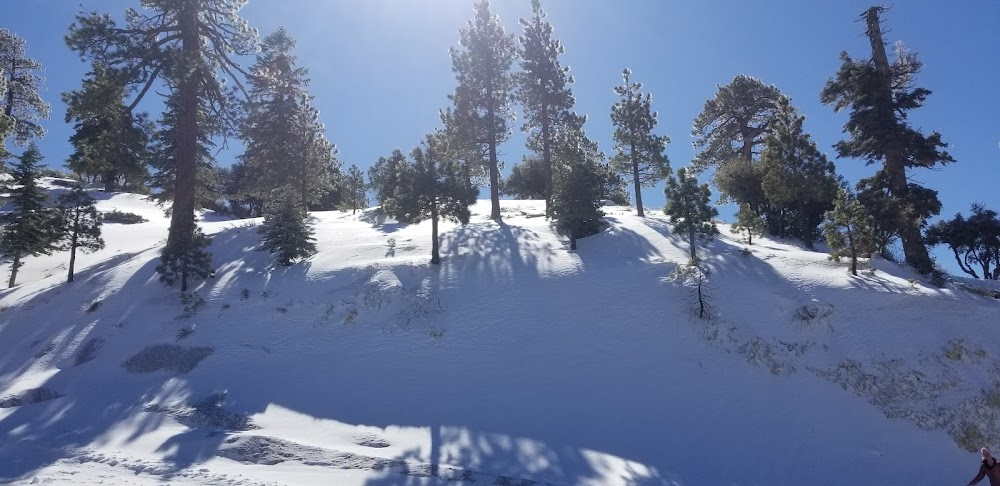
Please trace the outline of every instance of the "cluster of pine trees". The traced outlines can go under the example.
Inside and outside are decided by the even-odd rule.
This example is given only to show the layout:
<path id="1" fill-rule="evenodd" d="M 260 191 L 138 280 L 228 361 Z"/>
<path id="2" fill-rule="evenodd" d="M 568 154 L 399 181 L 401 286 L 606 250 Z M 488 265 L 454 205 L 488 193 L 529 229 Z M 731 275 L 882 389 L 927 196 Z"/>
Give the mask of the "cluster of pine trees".
<path id="1" fill-rule="evenodd" d="M 501 224 L 500 194 L 545 200 L 545 213 L 576 249 L 576 240 L 600 231 L 603 199 L 631 205 L 630 186 L 639 217 L 645 214 L 641 190 L 665 180 L 666 214 L 689 242 L 696 261 L 696 240 L 717 234 L 711 190 L 696 177 L 708 170 L 723 202 L 739 206 L 733 230 L 745 233 L 749 243 L 762 234 L 800 238 L 807 247 L 824 238 L 834 258 L 849 257 L 855 273 L 858 258 L 888 251 L 899 240 L 907 262 L 923 274 L 935 272 L 926 245 L 948 244 L 964 271 L 979 278 L 1000 278 L 1000 223 L 995 212 L 977 205 L 968 219 L 960 215 L 927 229 L 928 220 L 942 211 L 936 192 L 910 181 L 909 171 L 953 162 L 939 133 L 924 134 L 907 123 L 907 112 L 920 107 L 931 92 L 912 85 L 921 65 L 914 54 L 899 49 L 891 63 L 882 38 L 879 6 L 863 13 L 872 50 L 870 59 L 854 59 L 842 53 L 842 66 L 821 92 L 821 101 L 849 114 L 845 139 L 836 145 L 837 157 L 862 159 L 879 170 L 851 189 L 804 129 L 804 116 L 779 89 L 742 74 L 720 88 L 694 121 L 692 132 L 698 152 L 690 167 L 673 172 L 665 152 L 670 138 L 657 132 L 658 115 L 652 108 L 652 98 L 625 68 L 612 108 L 614 154 L 608 158 L 583 129 L 588 118 L 575 112 L 574 79 L 560 61 L 564 49 L 538 0 L 531 0 L 532 16 L 520 20 L 521 36 L 507 33 L 487 0 L 479 0 L 450 57 L 457 84 L 440 116 L 441 124 L 408 154 L 399 149 L 377 161 L 366 174 L 354 165 L 345 170 L 314 106 L 307 69 L 297 63 L 294 38 L 283 28 L 263 38 L 238 14 L 246 0 L 148 0 L 141 11 L 130 10 L 123 24 L 101 13 L 79 14 L 66 36 L 67 45 L 93 66 L 78 90 L 63 94 L 74 151 L 65 164 L 81 181 L 100 182 L 106 191 L 146 192 L 170 204 L 170 229 L 159 270 L 162 281 L 187 289 L 190 280 L 211 275 L 210 239 L 196 226 L 195 211 L 205 208 L 265 219 L 260 230 L 264 247 L 277 254 L 278 264 L 289 265 L 317 251 L 308 211 L 367 209 L 369 189 L 385 214 L 405 222 L 432 220 L 433 263 L 439 263 L 438 220 L 466 222 L 479 185 L 489 187 L 492 219 Z M 12 264 L 11 284 L 24 257 L 71 248 L 70 280 L 75 249 L 100 247 L 100 219 L 83 190 L 49 204 L 32 181 L 42 156 L 30 141 L 45 135 L 39 121 L 49 116 L 49 106 L 39 97 L 41 64 L 27 56 L 24 42 L 7 29 L 0 29 L 1 163 L 11 158 L 7 142 L 25 149 L 12 169 L 11 209 L 4 214 L 0 251 Z M 503 179 L 499 147 L 510 139 L 516 104 L 521 110 L 529 154 Z M 216 165 L 217 142 L 238 137 L 246 148 L 235 163 L 225 168 Z M 163 110 L 157 119 L 136 109 L 152 92 L 163 95 Z M 245 70 L 237 60 L 253 54 L 255 62 Z"/>

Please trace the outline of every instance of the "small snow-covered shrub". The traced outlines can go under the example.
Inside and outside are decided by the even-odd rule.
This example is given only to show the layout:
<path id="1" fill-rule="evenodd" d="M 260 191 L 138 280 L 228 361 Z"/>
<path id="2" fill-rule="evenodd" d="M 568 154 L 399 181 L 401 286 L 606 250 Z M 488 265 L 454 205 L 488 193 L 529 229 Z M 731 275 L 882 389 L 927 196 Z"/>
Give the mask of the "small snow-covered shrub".
<path id="1" fill-rule="evenodd" d="M 102 304 L 102 300 L 96 300 L 90 304 L 86 310 L 87 313 L 91 313 L 99 309 Z"/>
<path id="2" fill-rule="evenodd" d="M 125 212 L 117 210 L 113 210 L 103 214 L 102 217 L 103 222 L 107 223 L 128 224 L 137 224 L 149 221 L 140 215 L 133 213 Z"/>

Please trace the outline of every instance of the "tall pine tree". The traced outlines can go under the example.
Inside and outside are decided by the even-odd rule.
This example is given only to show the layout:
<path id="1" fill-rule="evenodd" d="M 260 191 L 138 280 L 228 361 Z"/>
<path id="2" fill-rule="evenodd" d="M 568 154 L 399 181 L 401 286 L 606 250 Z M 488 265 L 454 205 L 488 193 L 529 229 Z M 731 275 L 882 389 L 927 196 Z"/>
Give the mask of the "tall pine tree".
<path id="1" fill-rule="evenodd" d="M 938 199 L 928 191 L 914 192 L 906 174 L 912 168 L 930 168 L 955 161 L 944 149 L 947 145 L 936 131 L 927 136 L 911 126 L 907 119 L 908 112 L 922 106 L 931 91 L 913 86 L 913 80 L 922 66 L 916 55 L 899 47 L 891 65 L 887 56 L 879 17 L 884 7 L 872 7 L 861 14 L 867 26 L 866 33 L 871 43 L 872 59 L 854 60 L 845 52 L 841 53 L 842 64 L 834 78 L 828 80 L 821 94 L 822 103 L 833 105 L 836 111 L 850 109 L 850 114 L 844 130 L 851 138 L 839 142 L 835 145 L 839 157 L 862 159 L 868 164 L 881 164 L 884 175 L 885 188 L 895 202 L 895 213 L 892 219 L 899 233 L 907 263 L 921 273 L 931 273 L 934 269 L 920 230 L 924 221 L 916 208 L 929 205 L 925 198 Z"/>
<path id="2" fill-rule="evenodd" d="M 182 290 L 186 290 L 189 276 L 202 275 L 210 256 L 194 254 L 207 248 L 207 237 L 195 230 L 196 187 L 198 183 L 199 138 L 205 131 L 199 114 L 205 111 L 211 119 L 219 121 L 228 133 L 236 128 L 235 94 L 243 91 L 240 79 L 244 73 L 236 59 L 257 50 L 257 33 L 238 14 L 248 0 L 142 0 L 143 11 L 129 9 L 125 26 L 121 26 L 108 15 L 94 13 L 78 15 L 66 38 L 66 43 L 83 57 L 122 71 L 131 85 L 139 89 L 128 108 L 133 111 L 158 80 L 164 80 L 171 91 L 176 113 L 175 135 L 173 200 L 168 238 L 159 268 L 166 271 L 177 270 Z M 174 282 L 174 277 L 163 274 L 164 282 Z"/>
<path id="3" fill-rule="evenodd" d="M 718 87 L 715 97 L 706 101 L 703 109 L 693 123 L 692 135 L 694 139 L 694 147 L 698 152 L 692 164 L 693 170 L 700 172 L 708 168 L 720 168 L 736 158 L 752 162 L 758 146 L 763 145 L 771 123 L 778 111 L 778 103 L 782 95 L 774 85 L 766 85 L 758 79 L 744 75 L 738 75 L 727 85 Z"/>
<path id="4" fill-rule="evenodd" d="M 260 52 L 249 76 L 250 95 L 245 106 L 247 115 L 241 126 L 241 135 L 247 148 L 241 158 L 247 169 L 247 188 L 254 197 L 265 201 L 282 199 L 287 191 L 292 190 L 299 194 L 300 205 L 306 209 L 323 195 L 336 149 L 327 140 L 308 91 L 309 86 L 308 71 L 297 65 L 297 58 L 291 53 L 296 44 L 284 28 L 280 28 L 262 41 Z"/>
<path id="5" fill-rule="evenodd" d="M 451 220 L 467 224 L 471 215 L 469 206 L 475 203 L 477 191 L 470 183 L 460 161 L 449 145 L 448 137 L 439 132 L 427 136 L 422 147 L 415 148 L 410 155 L 414 162 L 406 170 L 400 179 L 402 183 L 396 193 L 392 216 L 402 222 L 414 223 L 428 219 L 432 221 L 432 247 L 431 264 L 440 264 L 439 233 L 438 227 L 440 219 Z"/>
<path id="6" fill-rule="evenodd" d="M 838 183 L 835 173 L 835 167 L 818 148 L 803 128 L 804 117 L 792 106 L 789 98 L 781 97 L 778 104 L 778 112 L 774 119 L 761 156 L 761 168 L 764 174 L 762 184 L 765 195 L 770 204 L 779 208 L 787 208 L 793 211 L 798 224 L 793 233 L 804 242 L 807 248 L 813 249 L 814 234 L 823 221 L 825 212 L 831 209 L 838 190 Z"/>
<path id="7" fill-rule="evenodd" d="M 713 220 L 718 214 L 717 209 L 711 205 L 711 193 L 708 184 L 698 184 L 697 177 L 686 168 L 681 168 L 678 172 L 676 178 L 672 176 L 667 179 L 665 190 L 667 202 L 664 212 L 668 215 L 676 233 L 686 235 L 690 246 L 690 257 L 692 262 L 697 261 L 696 247 L 698 239 L 710 239 L 719 233 Z"/>
<path id="8" fill-rule="evenodd" d="M 651 94 L 642 95 L 642 83 L 634 83 L 630 81 L 631 72 L 628 68 L 623 71 L 623 84 L 614 88 L 614 92 L 622 98 L 612 106 L 611 118 L 615 127 L 614 135 L 616 154 L 611 161 L 617 172 L 632 178 L 638 215 L 643 218 L 644 212 L 640 188 L 652 186 L 670 175 L 669 162 L 665 154 L 666 144 L 670 142 L 668 137 L 653 134 L 657 121 L 657 113 L 651 110 Z"/>
<path id="9" fill-rule="evenodd" d="M 77 249 L 87 252 L 93 252 L 104 248 L 105 243 L 101 235 L 102 219 L 96 208 L 94 199 L 79 187 L 75 187 L 72 191 L 57 197 L 57 207 L 61 214 L 60 242 L 59 249 L 70 251 L 67 282 L 73 282 Z"/>
<path id="10" fill-rule="evenodd" d="M 23 259 L 29 256 L 48 255 L 54 250 L 59 231 L 60 220 L 58 212 L 46 207 L 47 193 L 37 186 L 36 180 L 42 156 L 37 146 L 32 141 L 11 169 L 12 185 L 9 211 L 0 215 L 0 259 L 11 262 L 11 273 L 8 284 L 10 288 L 15 286 L 18 270 L 23 264 Z"/>
<path id="11" fill-rule="evenodd" d="M 74 124 L 75 133 L 69 138 L 74 150 L 67 162 L 69 169 L 83 178 L 102 181 L 108 193 L 120 188 L 134 192 L 142 192 L 148 177 L 149 144 L 152 127 L 145 114 L 133 114 L 124 103 L 127 95 L 125 84 L 109 68 L 95 63 L 92 70 L 84 80 L 80 90 L 64 93 L 61 98 L 67 106 L 65 121 Z"/>
<path id="12" fill-rule="evenodd" d="M 178 142 L 179 121 L 177 99 L 176 95 L 170 95 L 166 100 L 165 109 L 161 114 L 151 140 L 149 158 L 149 164 L 152 171 L 148 185 L 155 189 L 152 197 L 163 205 L 176 199 L 177 166 L 176 161 L 179 153 Z M 224 131 L 219 121 L 211 116 L 208 110 L 198 108 L 199 131 L 196 141 L 196 179 L 194 188 L 195 194 L 194 209 L 200 210 L 211 205 L 217 197 L 214 190 L 219 181 L 216 180 L 218 173 L 214 154 L 218 152 L 215 139 Z M 171 205 L 167 211 L 172 214 L 175 208 Z"/>
<path id="13" fill-rule="evenodd" d="M 557 229 L 570 238 L 570 250 L 577 250 L 577 240 L 600 232 L 603 213 L 600 208 L 600 201 L 608 190 L 608 175 L 602 163 L 604 156 L 598 148 L 597 144 L 588 138 L 583 130 L 582 123 L 575 123 L 564 127 L 557 135 L 554 142 L 554 156 L 557 167 L 555 191 L 553 198 L 553 214 Z"/>
<path id="14" fill-rule="evenodd" d="M 50 107 L 40 96 L 44 80 L 38 72 L 43 68 L 38 61 L 27 56 L 27 49 L 25 41 L 6 28 L 0 28 L 0 68 L 6 89 L 0 89 L 5 94 L 0 101 L 0 110 L 10 124 L 8 134 L 12 134 L 15 146 L 24 146 L 30 139 L 44 137 L 45 131 L 38 122 L 49 117 Z M 0 142 L 1 147 L 7 140 L 6 135 Z"/>
<path id="15" fill-rule="evenodd" d="M 531 133 L 528 140 L 528 147 L 539 155 L 543 168 L 542 181 L 547 217 L 552 217 L 552 195 L 554 190 L 552 156 L 553 140 L 557 131 L 574 115 L 571 111 L 576 101 L 569 87 L 573 80 L 568 68 L 561 65 L 558 57 L 564 53 L 563 45 L 553 37 L 553 28 L 541 6 L 539 0 L 532 0 L 532 18 L 518 20 L 525 32 L 519 39 L 518 53 L 521 60 L 521 70 L 516 76 L 517 83 L 515 97 L 523 107 L 525 118 L 523 129 Z"/>
<path id="16" fill-rule="evenodd" d="M 368 175 L 369 183 L 374 192 L 376 201 L 378 205 L 382 206 L 383 210 L 387 210 L 387 204 L 390 204 L 401 182 L 399 178 L 400 174 L 405 168 L 407 163 L 406 156 L 398 149 L 394 149 L 391 155 L 387 157 L 380 157 L 376 163 L 368 169 Z"/>
<path id="17" fill-rule="evenodd" d="M 359 209 L 366 209 L 368 206 L 367 192 L 368 184 L 365 180 L 365 174 L 355 165 L 351 165 L 348 169 L 344 177 L 343 183 L 345 187 L 345 191 L 346 197 L 343 204 L 344 209 L 350 208 L 354 214 Z"/>
<path id="18" fill-rule="evenodd" d="M 460 49 L 451 49 L 452 67 L 459 84 L 450 98 L 454 104 L 453 109 L 442 115 L 447 127 L 455 129 L 459 144 L 481 148 L 488 169 L 491 200 L 491 219 L 500 223 L 501 217 L 499 200 L 500 190 L 500 166 L 498 156 L 498 146 L 510 138 L 509 124 L 513 118 L 511 94 L 514 84 L 514 77 L 510 70 L 515 56 L 515 47 L 512 35 L 506 34 L 499 18 L 491 14 L 488 0 L 481 0 L 475 4 L 475 15 L 466 28 L 460 31 Z M 469 150 L 459 147 L 454 150 Z"/>

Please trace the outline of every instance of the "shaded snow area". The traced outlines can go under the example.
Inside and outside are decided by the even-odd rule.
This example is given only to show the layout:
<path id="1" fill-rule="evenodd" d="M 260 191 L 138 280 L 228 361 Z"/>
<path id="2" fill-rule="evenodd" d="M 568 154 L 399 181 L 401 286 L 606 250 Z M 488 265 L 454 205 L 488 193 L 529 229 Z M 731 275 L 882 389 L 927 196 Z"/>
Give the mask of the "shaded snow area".
<path id="1" fill-rule="evenodd" d="M 200 224 L 211 236 L 216 274 L 184 299 L 158 282 L 154 269 L 169 225 L 161 209 L 139 195 L 94 193 L 100 210 L 139 213 L 147 223 L 105 225 L 106 250 L 78 257 L 76 283 L 65 284 L 66 253 L 28 259 L 18 277 L 19 287 L 0 293 L 0 484 L 403 485 L 910 485 L 965 484 L 978 469 L 978 447 L 1000 445 L 1000 300 L 961 289 L 980 284 L 965 279 L 937 289 L 892 262 L 876 261 L 873 270 L 850 277 L 846 267 L 790 241 L 766 239 L 747 247 L 728 233 L 701 250 L 708 275 L 701 285 L 708 313 L 698 319 L 697 280 L 686 268 L 687 246 L 661 215 L 638 218 L 627 208 L 606 206 L 608 228 L 582 241 L 573 253 L 545 219 L 541 201 L 504 201 L 504 225 L 488 221 L 489 202 L 479 202 L 469 225 L 442 224 L 442 265 L 429 266 L 430 223 L 405 226 L 378 218 L 376 212 L 312 214 L 320 253 L 291 267 L 275 267 L 271 255 L 259 250 L 258 220 L 230 221 L 204 215 Z"/>

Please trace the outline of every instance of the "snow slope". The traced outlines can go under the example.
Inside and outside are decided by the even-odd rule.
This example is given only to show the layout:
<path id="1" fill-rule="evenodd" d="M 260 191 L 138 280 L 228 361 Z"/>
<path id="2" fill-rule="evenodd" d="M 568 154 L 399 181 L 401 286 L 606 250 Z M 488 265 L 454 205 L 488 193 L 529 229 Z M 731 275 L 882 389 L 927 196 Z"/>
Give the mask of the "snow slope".
<path id="1" fill-rule="evenodd" d="M 276 484 L 421 485 L 445 484 L 726 485 L 960 484 L 976 473 L 977 455 L 962 449 L 1000 444 L 999 301 L 948 288 L 931 288 L 891 262 L 877 261 L 878 271 L 852 278 L 844 266 L 789 242 L 765 239 L 747 248 L 728 233 L 702 251 L 710 274 L 706 289 L 713 312 L 710 319 L 693 318 L 693 286 L 679 271 L 688 249 L 662 216 L 636 217 L 627 208 L 609 207 L 605 232 L 580 241 L 576 253 L 548 226 L 539 201 L 503 201 L 505 225 L 488 221 L 489 202 L 479 203 L 469 226 L 443 225 L 441 267 L 429 266 L 429 223 L 409 226 L 379 221 L 375 213 L 314 213 L 319 254 L 290 268 L 274 267 L 271 256 L 258 250 L 257 220 L 201 222 L 213 239 L 215 275 L 185 300 L 158 282 L 154 270 L 168 223 L 161 209 L 132 194 L 103 195 L 98 208 L 143 213 L 149 223 L 104 226 L 108 249 L 79 257 L 77 282 L 64 285 L 65 254 L 29 259 L 19 277 L 20 286 L 0 293 L 0 481 L 81 484 Z"/>

